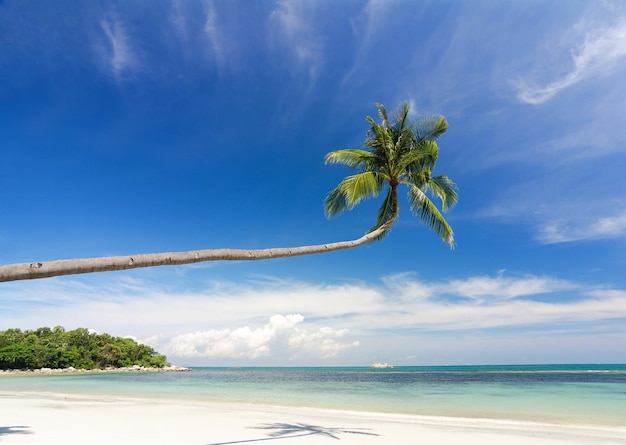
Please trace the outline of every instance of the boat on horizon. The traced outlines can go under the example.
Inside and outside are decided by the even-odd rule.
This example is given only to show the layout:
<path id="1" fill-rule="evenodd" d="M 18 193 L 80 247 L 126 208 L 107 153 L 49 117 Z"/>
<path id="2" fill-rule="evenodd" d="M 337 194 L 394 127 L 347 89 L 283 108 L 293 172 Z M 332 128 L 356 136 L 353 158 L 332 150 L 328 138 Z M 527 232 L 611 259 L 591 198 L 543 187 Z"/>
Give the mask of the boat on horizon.
<path id="1" fill-rule="evenodd" d="M 377 368 L 381 369 L 388 368 L 392 368 L 394 367 L 390 364 L 385 362 L 386 363 L 378 363 L 378 362 L 371 365 L 371 368 Z"/>

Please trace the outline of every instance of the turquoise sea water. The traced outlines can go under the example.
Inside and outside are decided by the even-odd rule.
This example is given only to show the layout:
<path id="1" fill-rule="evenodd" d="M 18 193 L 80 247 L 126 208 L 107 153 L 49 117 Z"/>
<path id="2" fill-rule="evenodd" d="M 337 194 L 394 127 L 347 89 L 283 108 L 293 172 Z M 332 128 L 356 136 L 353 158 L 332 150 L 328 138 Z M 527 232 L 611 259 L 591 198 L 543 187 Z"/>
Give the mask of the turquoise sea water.
<path id="1" fill-rule="evenodd" d="M 626 365 L 543 365 L 539 366 L 484 366 L 398 367 L 391 369 L 375 369 L 362 367 L 280 368 L 194 368 L 192 372 L 174 373 L 128 373 L 28 375 L 0 375 L 0 395 L 4 392 L 50 392 L 83 395 L 87 394 L 219 402 L 248 403 L 289 406 L 302 406 L 329 409 L 451 417 L 505 419 L 509 420 L 598 425 L 626 426 Z"/>

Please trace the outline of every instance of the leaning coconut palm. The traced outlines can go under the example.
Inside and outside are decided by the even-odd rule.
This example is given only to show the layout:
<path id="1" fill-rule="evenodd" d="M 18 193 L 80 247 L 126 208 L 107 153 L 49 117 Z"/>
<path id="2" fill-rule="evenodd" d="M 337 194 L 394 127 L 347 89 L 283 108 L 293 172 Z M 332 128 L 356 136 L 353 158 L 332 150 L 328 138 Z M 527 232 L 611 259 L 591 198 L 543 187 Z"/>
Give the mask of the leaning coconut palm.
<path id="1" fill-rule="evenodd" d="M 354 206 L 367 197 L 377 195 L 387 183 L 390 188 L 378 215 L 377 223 L 367 234 L 355 240 L 308 246 L 254 250 L 230 249 L 217 249 L 64 260 L 23 263 L 0 266 L 0 282 L 42 278 L 65 275 L 122 270 L 155 266 L 188 264 L 206 261 L 227 260 L 256 260 L 321 253 L 351 248 L 379 239 L 388 231 L 398 216 L 397 186 L 401 184 L 408 184 L 411 209 L 418 215 L 450 245 L 454 244 L 453 231 L 427 195 L 427 191 L 439 197 L 445 211 L 457 201 L 455 185 L 445 176 L 430 176 L 438 157 L 436 139 L 447 130 L 447 123 L 443 117 L 427 120 L 418 125 L 410 123 L 408 119 L 409 108 L 407 104 L 402 105 L 390 124 L 385 107 L 377 104 L 383 122 L 381 126 L 368 116 L 368 120 L 372 126 L 365 144 L 366 150 L 340 150 L 329 153 L 326 158 L 326 163 L 339 163 L 358 168 L 361 172 L 344 180 L 326 198 L 326 212 L 328 216 L 333 216 Z"/>
<path id="2" fill-rule="evenodd" d="M 364 199 L 377 195 L 387 186 L 387 194 L 379 210 L 376 224 L 370 229 L 370 233 L 377 233 L 377 239 L 387 234 L 388 230 L 398 217 L 399 209 L 397 189 L 400 184 L 408 186 L 408 197 L 411 211 L 440 236 L 444 242 L 453 247 L 455 242 L 453 231 L 437 207 L 428 196 L 428 193 L 440 199 L 443 211 L 450 209 L 457 201 L 456 185 L 445 175 L 431 176 L 438 157 L 437 139 L 449 128 L 447 122 L 443 116 L 434 117 L 417 122 L 409 121 L 410 105 L 404 102 L 397 110 L 390 121 L 385 106 L 376 103 L 382 124 L 378 124 L 373 118 L 368 116 L 367 120 L 371 125 L 365 145 L 365 149 L 344 149 L 331 152 L 326 155 L 326 164 L 342 164 L 358 169 L 358 173 L 344 179 L 327 197 L 325 203 L 326 214 L 331 217 L 353 207 Z"/>

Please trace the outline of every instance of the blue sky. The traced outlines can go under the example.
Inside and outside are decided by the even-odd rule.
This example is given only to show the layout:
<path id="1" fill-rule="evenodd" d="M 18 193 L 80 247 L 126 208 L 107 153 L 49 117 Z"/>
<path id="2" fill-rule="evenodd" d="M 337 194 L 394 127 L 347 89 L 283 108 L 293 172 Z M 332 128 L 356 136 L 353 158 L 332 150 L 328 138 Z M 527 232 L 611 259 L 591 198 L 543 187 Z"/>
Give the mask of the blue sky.
<path id="1" fill-rule="evenodd" d="M 0 329 L 63 325 L 134 337 L 167 354 L 170 361 L 185 365 L 367 365 L 376 361 L 404 364 L 626 362 L 626 6 L 620 1 L 263 1 L 118 1 L 96 2 L 4 0 L 0 2 L 0 207 L 0 263 L 225 247 L 260 248 L 313 244 L 358 238 L 374 223 L 378 201 L 374 199 L 335 219 L 324 218 L 323 198 L 350 170 L 341 166 L 324 166 L 324 155 L 331 150 L 362 146 L 377 101 L 392 109 L 407 100 L 416 117 L 444 114 L 451 127 L 441 140 L 437 174 L 448 174 L 459 186 L 460 202 L 447 216 L 456 233 L 457 247 L 452 251 L 401 205 L 401 218 L 384 241 L 352 250 L 321 255 L 256 262 L 221 262 L 0 284 Z"/>

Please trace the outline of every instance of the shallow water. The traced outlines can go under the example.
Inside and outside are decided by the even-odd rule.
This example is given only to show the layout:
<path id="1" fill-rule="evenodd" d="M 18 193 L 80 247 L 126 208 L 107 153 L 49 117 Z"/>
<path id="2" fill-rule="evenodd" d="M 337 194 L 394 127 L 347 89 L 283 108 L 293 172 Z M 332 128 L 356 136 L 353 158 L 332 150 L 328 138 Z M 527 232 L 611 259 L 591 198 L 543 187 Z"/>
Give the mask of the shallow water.
<path id="1" fill-rule="evenodd" d="M 626 365 L 542 365 L 530 366 L 399 367 L 391 369 L 380 369 L 349 367 L 327 368 L 197 368 L 187 373 L 131 373 L 28 375 L 0 375 L 0 391 L 47 392 L 106 395 L 294 406 L 303 406 L 328 409 L 453 417 L 505 419 L 524 421 L 626 426 Z"/>

